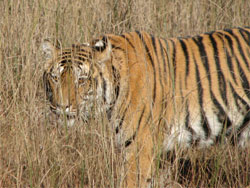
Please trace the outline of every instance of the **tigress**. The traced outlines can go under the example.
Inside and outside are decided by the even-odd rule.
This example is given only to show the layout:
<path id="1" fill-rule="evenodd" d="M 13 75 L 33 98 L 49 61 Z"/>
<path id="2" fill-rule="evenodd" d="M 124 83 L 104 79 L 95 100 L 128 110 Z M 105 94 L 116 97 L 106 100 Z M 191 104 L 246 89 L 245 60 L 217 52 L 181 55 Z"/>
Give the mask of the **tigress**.
<path id="1" fill-rule="evenodd" d="M 114 132 L 116 145 L 125 148 L 127 161 L 126 166 L 127 172 L 122 187 L 145 187 L 153 171 L 154 149 L 159 141 L 166 152 L 177 148 L 186 148 L 192 145 L 202 148 L 214 144 L 225 136 L 242 146 L 248 146 L 250 135 L 250 44 L 250 27 L 223 30 L 219 30 L 192 37 L 174 38 L 165 39 L 157 37 L 142 31 L 129 32 L 120 35 L 106 34 L 93 40 L 88 44 L 77 45 L 64 49 L 57 48 L 46 40 L 41 46 L 46 58 L 44 73 L 44 80 L 47 97 L 50 102 L 51 110 L 59 114 L 66 114 L 69 120 L 73 121 L 77 114 L 87 120 L 93 107 L 97 113 L 105 113 Z"/>

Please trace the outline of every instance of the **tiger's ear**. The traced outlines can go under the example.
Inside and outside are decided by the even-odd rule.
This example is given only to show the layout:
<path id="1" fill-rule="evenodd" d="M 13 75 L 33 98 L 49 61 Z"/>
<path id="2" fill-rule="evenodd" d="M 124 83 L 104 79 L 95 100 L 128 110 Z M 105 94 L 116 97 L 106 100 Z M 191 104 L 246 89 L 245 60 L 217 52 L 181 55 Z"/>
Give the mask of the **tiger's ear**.
<path id="1" fill-rule="evenodd" d="M 43 53 L 45 59 L 47 60 L 51 59 L 56 56 L 57 49 L 58 51 L 59 49 L 59 48 L 52 44 L 50 41 L 46 40 L 43 42 L 42 41 L 41 48 L 41 49 Z"/>
<path id="2" fill-rule="evenodd" d="M 108 61 L 111 57 L 112 46 L 110 42 L 106 36 L 104 36 L 100 39 L 97 39 L 92 41 L 91 46 L 94 52 L 94 58 L 97 62 L 102 63 Z"/>

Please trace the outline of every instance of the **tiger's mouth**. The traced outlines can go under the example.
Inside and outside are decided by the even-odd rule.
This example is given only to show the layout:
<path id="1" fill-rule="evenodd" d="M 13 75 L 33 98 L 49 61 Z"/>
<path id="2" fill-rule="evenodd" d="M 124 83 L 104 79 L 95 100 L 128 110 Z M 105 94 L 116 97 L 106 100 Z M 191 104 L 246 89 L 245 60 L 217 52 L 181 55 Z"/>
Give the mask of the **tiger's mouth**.
<path id="1" fill-rule="evenodd" d="M 56 119 L 60 121 L 58 122 L 62 125 L 66 124 L 69 127 L 71 127 L 75 125 L 75 121 L 77 116 L 76 115 L 77 113 L 73 111 L 74 112 L 67 111 L 63 109 L 52 107 L 54 106 L 50 106 L 51 111 L 54 115 L 55 114 Z"/>
<path id="2" fill-rule="evenodd" d="M 72 122 L 76 120 L 77 119 L 79 120 L 80 118 L 83 122 L 87 122 L 89 119 L 91 115 L 90 114 L 91 111 L 89 107 L 90 106 L 85 103 L 82 104 L 78 106 L 80 107 L 78 109 L 74 109 L 58 107 L 50 106 L 50 110 L 56 115 L 58 119 L 65 119 L 65 117 L 67 121 L 72 121 Z M 69 123 L 72 125 L 74 125 L 74 123 Z"/>
<path id="3" fill-rule="evenodd" d="M 50 105 L 50 110 L 54 113 L 59 116 L 64 116 L 68 118 L 66 119 L 73 119 L 75 118 L 77 114 L 76 110 L 70 110 L 67 108 L 65 109 L 57 107 L 51 106 Z"/>

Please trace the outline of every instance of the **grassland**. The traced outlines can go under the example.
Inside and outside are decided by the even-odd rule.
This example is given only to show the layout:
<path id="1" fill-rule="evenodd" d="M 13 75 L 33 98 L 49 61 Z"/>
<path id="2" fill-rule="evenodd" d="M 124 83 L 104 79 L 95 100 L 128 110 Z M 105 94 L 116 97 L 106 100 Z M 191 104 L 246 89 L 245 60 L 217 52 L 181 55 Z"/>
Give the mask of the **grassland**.
<path id="1" fill-rule="evenodd" d="M 144 30 L 161 37 L 172 37 L 194 35 L 204 32 L 219 29 L 242 26 L 250 26 L 250 0 L 192 0 L 126 0 L 122 1 L 116 0 L 67 0 L 63 1 L 45 0 L 0 0 L 0 7 L 0 135 L 0 187 L 117 187 L 121 179 L 120 166 L 124 165 L 121 155 L 115 154 L 110 130 L 107 124 L 102 119 L 86 124 L 77 121 L 76 126 L 69 128 L 58 124 L 55 118 L 51 117 L 46 102 L 42 82 L 43 66 L 44 62 L 39 48 L 42 40 L 46 38 L 58 39 L 62 46 L 89 41 L 92 38 L 104 33 L 114 33 L 119 34 L 126 31 Z M 161 165 L 155 175 L 155 187 L 163 186 L 182 187 L 246 187 L 250 185 L 250 148 L 242 149 L 224 145 L 210 148 L 206 150 L 198 151 L 192 148 L 185 154 L 174 160 L 160 161 Z M 168 173 L 171 168 L 172 174 Z"/>

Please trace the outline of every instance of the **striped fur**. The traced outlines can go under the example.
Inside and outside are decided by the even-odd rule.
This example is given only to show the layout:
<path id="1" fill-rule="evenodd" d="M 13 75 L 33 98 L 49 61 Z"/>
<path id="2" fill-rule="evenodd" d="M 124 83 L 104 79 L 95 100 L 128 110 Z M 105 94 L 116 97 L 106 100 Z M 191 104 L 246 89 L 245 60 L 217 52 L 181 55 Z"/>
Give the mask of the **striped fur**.
<path id="1" fill-rule="evenodd" d="M 249 144 L 250 130 L 250 85 L 250 28 L 237 28 L 228 30 L 220 30 L 199 35 L 194 37 L 165 39 L 155 37 L 145 32 L 134 32 L 117 35 L 108 34 L 94 40 L 88 45 L 76 45 L 71 48 L 60 50 L 47 43 L 42 46 L 47 58 L 44 76 L 46 92 L 51 105 L 51 109 L 58 113 L 66 113 L 71 120 L 78 113 L 86 119 L 89 115 L 89 109 L 93 103 L 97 103 L 96 112 L 106 112 L 111 125 L 115 131 L 117 147 L 126 147 L 126 154 L 128 173 L 124 186 L 133 187 L 140 185 L 142 187 L 146 185 L 146 180 L 151 176 L 154 144 L 161 142 L 166 150 L 173 150 L 177 146 L 184 148 L 193 145 L 200 147 L 206 147 L 228 136 L 232 141 L 236 141 L 242 146 Z"/>

